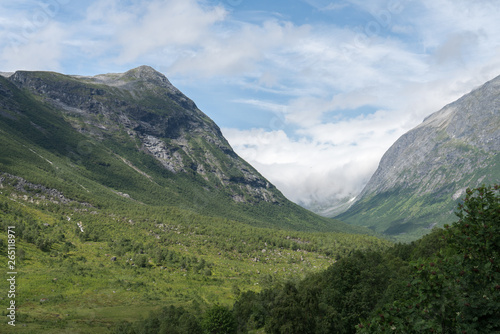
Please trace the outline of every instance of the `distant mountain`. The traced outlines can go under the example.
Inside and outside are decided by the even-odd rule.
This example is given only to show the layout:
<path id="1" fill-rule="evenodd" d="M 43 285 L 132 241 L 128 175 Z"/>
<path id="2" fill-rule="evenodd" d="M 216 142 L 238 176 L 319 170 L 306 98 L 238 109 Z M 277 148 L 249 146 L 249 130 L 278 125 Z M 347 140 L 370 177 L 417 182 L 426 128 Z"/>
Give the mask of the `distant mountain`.
<path id="1" fill-rule="evenodd" d="M 58 73 L 21 71 L 5 74 L 0 79 L 0 170 L 38 184 L 45 185 L 96 206 L 116 197 L 131 202 L 157 206 L 174 206 L 204 214 L 234 219 L 255 225 L 305 230 L 338 231 L 358 231 L 345 224 L 320 217 L 290 202 L 269 182 L 234 152 L 216 124 L 196 107 L 195 103 L 174 87 L 164 75 L 147 66 L 141 66 L 125 73 L 96 75 L 92 77 L 63 75 Z"/>
<path id="2" fill-rule="evenodd" d="M 377 170 L 352 206 L 337 218 L 356 225 L 368 227 L 376 231 L 390 235 L 413 239 L 427 232 L 434 226 L 441 226 L 456 219 L 454 210 L 460 197 L 464 194 L 467 187 L 473 188 L 483 183 L 500 182 L 500 76 L 499 76 L 426 118 L 424 122 L 398 139 L 384 155 Z"/>

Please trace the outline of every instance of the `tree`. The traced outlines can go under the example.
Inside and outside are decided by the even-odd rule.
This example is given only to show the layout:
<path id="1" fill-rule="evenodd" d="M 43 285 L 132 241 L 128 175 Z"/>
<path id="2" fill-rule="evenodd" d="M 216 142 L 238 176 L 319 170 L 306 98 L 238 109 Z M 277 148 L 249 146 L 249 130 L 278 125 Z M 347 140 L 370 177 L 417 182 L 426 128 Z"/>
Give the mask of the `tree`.
<path id="1" fill-rule="evenodd" d="M 216 304 L 206 311 L 202 321 L 202 328 L 206 334 L 231 334 L 236 333 L 237 326 L 233 314 L 227 307 L 221 306 Z"/>
<path id="2" fill-rule="evenodd" d="M 267 333 L 278 334 L 284 333 L 291 334 L 301 334 L 314 333 L 314 314 L 309 314 L 307 305 L 303 305 L 299 292 L 293 284 L 287 281 L 281 289 L 270 306 L 270 316 L 266 321 L 265 329 Z"/>
<path id="3" fill-rule="evenodd" d="M 357 325 L 358 333 L 420 333 L 426 331 L 438 333 L 492 333 L 500 330 L 500 268 L 498 255 L 500 251 L 500 186 L 496 185 L 490 187 L 482 186 L 473 190 L 467 189 L 463 203 L 459 204 L 457 214 L 459 220 L 451 226 L 445 226 L 446 231 L 441 237 L 448 243 L 445 248 L 432 257 L 412 262 L 413 272 L 407 284 L 407 291 L 397 300 L 378 311 L 376 316 Z"/>
<path id="4" fill-rule="evenodd" d="M 473 190 L 468 189 L 463 204 L 459 205 L 459 210 L 457 214 L 459 220 L 452 228 L 448 228 L 450 248 L 460 255 L 454 273 L 460 287 L 461 299 L 458 321 L 458 326 L 471 333 L 476 332 L 491 332 L 500 331 L 500 257 L 500 184 L 490 187 L 483 186 Z"/>
<path id="5" fill-rule="evenodd" d="M 142 254 L 137 254 L 135 257 L 135 264 L 139 267 L 145 268 L 148 264 L 148 260 L 146 256 Z"/>

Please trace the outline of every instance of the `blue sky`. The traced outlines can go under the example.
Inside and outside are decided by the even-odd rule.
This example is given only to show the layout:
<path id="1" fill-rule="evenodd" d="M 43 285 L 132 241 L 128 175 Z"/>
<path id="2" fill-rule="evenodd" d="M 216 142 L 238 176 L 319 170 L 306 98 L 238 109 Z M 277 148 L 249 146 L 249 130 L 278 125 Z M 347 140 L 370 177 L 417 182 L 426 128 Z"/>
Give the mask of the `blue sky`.
<path id="1" fill-rule="evenodd" d="M 235 150 L 294 201 L 306 205 L 332 206 L 340 200 L 356 196 L 375 170 L 382 155 L 398 137 L 420 123 L 426 116 L 500 74 L 500 7 L 495 0 L 375 0 L 371 1 L 353 0 L 334 1 L 324 0 L 126 0 L 77 1 L 73 0 L 19 0 L 0 3 L 0 71 L 31 70 L 50 70 L 70 74 L 90 75 L 124 71 L 143 64 L 150 65 L 166 75 L 174 85 L 195 101 L 200 109 L 216 121 Z"/>

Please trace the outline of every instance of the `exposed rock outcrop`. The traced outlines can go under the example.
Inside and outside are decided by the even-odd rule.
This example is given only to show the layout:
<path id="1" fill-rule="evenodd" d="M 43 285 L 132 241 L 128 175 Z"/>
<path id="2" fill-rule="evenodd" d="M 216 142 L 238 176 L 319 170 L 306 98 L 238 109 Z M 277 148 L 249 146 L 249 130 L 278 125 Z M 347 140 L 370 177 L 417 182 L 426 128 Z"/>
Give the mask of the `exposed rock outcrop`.
<path id="1" fill-rule="evenodd" d="M 484 182 L 500 182 L 499 154 L 500 150 L 500 78 L 499 76 L 426 118 L 421 124 L 398 139 L 382 158 L 378 168 L 358 198 L 356 203 L 346 212 L 338 217 L 352 223 L 369 226 L 378 231 L 392 234 L 407 233 L 430 226 L 441 225 L 455 218 L 453 213 L 456 202 L 468 187 L 475 187 Z"/>
<path id="2" fill-rule="evenodd" d="M 149 154 L 158 160 L 164 168 L 173 173 L 194 173 L 216 188 L 225 188 L 230 197 L 237 202 L 279 202 L 283 197 L 280 192 L 234 152 L 216 124 L 196 107 L 195 103 L 175 88 L 165 76 L 148 66 L 141 66 L 124 73 L 116 74 L 103 74 L 91 77 L 79 76 L 69 76 L 51 72 L 37 72 L 19 71 L 10 76 L 8 80 L 20 88 L 35 94 L 62 112 L 65 118 L 79 132 L 100 141 L 113 138 L 123 141 L 124 136 L 139 149 Z M 1 90 L 0 94 L 9 94 Z"/>

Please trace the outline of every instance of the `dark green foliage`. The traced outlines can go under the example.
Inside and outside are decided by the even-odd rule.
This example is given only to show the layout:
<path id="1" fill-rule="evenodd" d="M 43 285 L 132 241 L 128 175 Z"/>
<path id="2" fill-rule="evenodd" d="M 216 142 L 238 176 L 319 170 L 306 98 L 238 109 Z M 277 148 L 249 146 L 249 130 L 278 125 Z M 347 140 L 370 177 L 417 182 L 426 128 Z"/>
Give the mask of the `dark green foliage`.
<path id="1" fill-rule="evenodd" d="M 446 246 L 431 256 L 411 262 L 412 271 L 408 280 L 406 291 L 392 302 L 380 309 L 377 316 L 358 325 L 359 333 L 418 333 L 425 331 L 440 333 L 492 333 L 500 331 L 500 268 L 498 260 L 500 249 L 500 186 L 496 185 L 491 187 L 482 186 L 473 190 L 468 189 L 467 194 L 457 213 L 459 221 L 450 226 L 445 226 L 446 230 L 438 234 L 446 242 Z"/>
<path id="2" fill-rule="evenodd" d="M 118 325 L 115 331 L 115 334 L 198 334 L 202 332 L 199 321 L 193 314 L 180 307 L 168 306 L 170 307 L 165 307 L 158 311 L 153 313 L 146 319 L 133 324 L 127 322 L 123 322 Z"/>
<path id="3" fill-rule="evenodd" d="M 136 265 L 143 268 L 147 266 L 148 260 L 146 256 L 142 254 L 138 254 L 140 255 L 136 255 L 134 260 Z"/>
<path id="4" fill-rule="evenodd" d="M 232 312 L 226 307 L 218 305 L 214 305 L 209 309 L 205 313 L 201 325 L 204 333 L 209 334 L 231 334 L 236 333 L 237 326 Z"/>
<path id="5" fill-rule="evenodd" d="M 360 317 L 368 316 L 381 299 L 390 284 L 398 278 L 399 269 L 397 264 L 398 260 L 390 256 L 385 256 L 378 252 L 368 251 L 354 253 L 341 259 L 324 272 L 311 276 L 297 284 L 289 282 L 281 286 L 265 290 L 257 295 L 251 292 L 242 295 L 234 307 L 239 326 L 239 331 L 243 333 L 248 329 L 259 328 L 264 324 L 268 333 L 354 333 L 353 323 L 357 322 Z"/>
<path id="6" fill-rule="evenodd" d="M 317 285 L 321 291 L 320 305 L 326 305 L 323 308 L 324 315 L 321 321 L 324 328 L 327 323 L 328 329 L 340 333 L 348 333 L 352 332 L 351 324 L 359 318 L 368 315 L 375 306 L 382 296 L 388 285 L 392 276 L 396 276 L 397 273 L 392 273 L 390 268 L 381 254 L 373 252 L 355 252 L 352 256 L 342 259 L 334 265 L 329 268 L 322 279 Z"/>
<path id="7" fill-rule="evenodd" d="M 436 229 L 430 234 L 410 244 L 397 244 L 385 251 L 356 251 L 342 258 L 325 271 L 311 276 L 296 284 L 288 283 L 265 290 L 258 294 L 251 292 L 242 294 L 234 306 L 240 334 L 249 330 L 264 327 L 268 333 L 378 333 L 492 333 L 500 330 L 500 270 L 498 259 L 500 247 L 500 206 L 499 185 L 469 190 L 457 213 L 459 221 L 445 230 Z"/>
<path id="8" fill-rule="evenodd" d="M 240 296 L 233 306 L 233 311 L 237 322 L 237 326 L 238 333 L 246 333 L 247 331 L 264 327 L 266 318 L 269 316 L 270 303 L 274 300 L 273 290 L 266 290 L 260 293 L 256 293 L 253 291 L 249 291 L 242 294 Z"/>
<path id="9" fill-rule="evenodd" d="M 310 305 L 308 303 L 308 298 L 304 298 L 303 294 L 307 294 L 307 291 L 300 291 L 291 283 L 286 283 L 279 291 L 272 302 L 268 305 L 269 309 L 269 317 L 266 322 L 265 328 L 267 333 L 284 333 L 297 334 L 301 333 L 305 334 L 310 333 L 314 333 L 314 309 L 309 308 L 315 304 Z"/>

